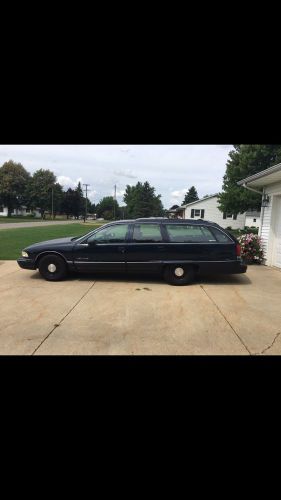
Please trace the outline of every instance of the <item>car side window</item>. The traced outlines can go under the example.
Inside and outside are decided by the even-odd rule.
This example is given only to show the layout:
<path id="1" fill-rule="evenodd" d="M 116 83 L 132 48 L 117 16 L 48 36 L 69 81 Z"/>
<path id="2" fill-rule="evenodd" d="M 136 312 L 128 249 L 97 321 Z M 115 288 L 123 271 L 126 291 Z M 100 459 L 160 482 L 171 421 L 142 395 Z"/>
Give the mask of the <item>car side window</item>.
<path id="1" fill-rule="evenodd" d="M 218 229 L 213 227 L 211 229 L 216 238 L 217 241 L 221 243 L 233 243 L 233 242 L 230 237 L 229 237 L 224 233 Z"/>
<path id="2" fill-rule="evenodd" d="M 163 242 L 160 225 L 158 224 L 151 224 L 147 223 L 149 224 L 136 224 L 134 225 L 133 234 L 132 238 L 133 242 L 144 243 Z"/>
<path id="3" fill-rule="evenodd" d="M 129 224 L 117 224 L 119 225 L 109 227 L 102 229 L 98 232 L 88 238 L 87 242 L 89 243 L 94 242 L 102 244 L 105 243 L 123 243 L 126 241 L 126 237 L 128 232 Z"/>
<path id="4" fill-rule="evenodd" d="M 170 241 L 177 243 L 186 243 L 215 242 L 214 236 L 208 228 L 204 226 L 199 226 L 184 224 L 167 224 L 166 227 Z"/>

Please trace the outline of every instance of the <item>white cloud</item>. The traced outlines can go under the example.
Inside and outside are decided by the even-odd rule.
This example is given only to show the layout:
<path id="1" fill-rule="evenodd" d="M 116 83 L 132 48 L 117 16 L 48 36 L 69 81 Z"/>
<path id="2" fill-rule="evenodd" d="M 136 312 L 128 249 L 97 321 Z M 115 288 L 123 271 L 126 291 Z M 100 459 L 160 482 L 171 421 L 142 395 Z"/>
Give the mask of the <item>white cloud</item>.
<path id="1" fill-rule="evenodd" d="M 124 170 L 114 171 L 114 174 L 118 176 L 122 176 L 130 178 L 132 178 L 136 179 L 137 177 L 138 176 L 134 175 L 132 171 L 128 169 L 126 170 Z"/>
<path id="2" fill-rule="evenodd" d="M 71 179 L 70 177 L 61 175 L 62 176 L 57 176 L 57 182 L 61 184 L 65 189 L 66 190 L 70 188 L 75 189 L 80 181 L 81 185 L 83 184 L 82 178 L 81 177 L 76 180 Z"/>
<path id="3" fill-rule="evenodd" d="M 183 189 L 175 191 L 174 190 L 171 194 L 171 196 L 174 198 L 184 198 L 184 197 L 188 190 L 187 188 L 183 188 Z"/>

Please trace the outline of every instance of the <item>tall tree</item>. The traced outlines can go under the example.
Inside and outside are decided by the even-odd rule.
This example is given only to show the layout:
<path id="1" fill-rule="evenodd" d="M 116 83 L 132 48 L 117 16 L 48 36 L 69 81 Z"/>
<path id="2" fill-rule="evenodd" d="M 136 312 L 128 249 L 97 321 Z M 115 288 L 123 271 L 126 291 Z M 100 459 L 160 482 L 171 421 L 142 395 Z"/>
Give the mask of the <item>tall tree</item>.
<path id="1" fill-rule="evenodd" d="M 161 199 L 161 195 L 155 195 L 155 188 L 149 185 L 148 181 L 143 183 L 138 182 L 135 186 L 131 186 L 127 185 L 124 197 L 124 201 L 127 206 L 127 216 L 130 218 L 154 217 L 163 216 L 164 214 L 164 210 L 163 205 Z"/>
<path id="2" fill-rule="evenodd" d="M 2 204 L 8 208 L 8 216 L 11 216 L 13 209 L 19 208 L 23 204 L 25 200 L 25 196 L 24 196 L 28 181 L 29 181 L 30 175 L 24 168 L 21 163 L 17 163 L 12 160 L 8 160 L 10 161 L 4 163 L 0 169 L 0 199 Z"/>
<path id="3" fill-rule="evenodd" d="M 182 205 L 185 205 L 193 202 L 199 200 L 198 194 L 196 189 L 193 185 L 188 191 L 185 196 L 184 201 L 183 199 Z"/>
<path id="4" fill-rule="evenodd" d="M 74 216 L 74 212 L 73 208 L 75 203 L 75 199 L 76 197 L 75 192 L 73 189 L 69 188 L 68 190 L 63 193 L 63 198 L 61 206 L 61 211 L 67 216 L 67 220 L 70 216 Z"/>
<path id="5" fill-rule="evenodd" d="M 281 145 L 249 145 L 241 144 L 239 145 L 234 145 L 234 149 L 229 154 L 229 158 L 226 165 L 226 172 L 223 178 L 223 191 L 219 195 L 219 207 L 222 212 L 230 212 L 235 214 L 242 213 L 250 209 L 254 209 L 259 210 L 261 206 L 261 196 L 244 188 L 237 185 L 237 181 L 241 180 L 281 162 Z"/>
<path id="6" fill-rule="evenodd" d="M 58 183 L 56 183 L 53 190 L 53 201 L 54 219 L 58 213 L 61 213 L 62 209 L 63 200 L 64 198 L 64 194 L 63 187 Z"/>
<path id="7" fill-rule="evenodd" d="M 110 196 L 107 196 L 102 199 L 96 207 L 98 217 L 102 217 L 107 220 L 111 220 L 114 219 L 114 214 L 117 219 L 119 215 L 119 206 L 117 200 L 114 200 L 114 197 Z"/>
<path id="8" fill-rule="evenodd" d="M 84 214 L 85 214 L 85 209 L 86 209 L 85 205 L 85 201 L 86 201 L 83 195 L 83 192 L 80 181 L 79 182 L 76 189 L 75 190 L 75 198 L 76 196 L 75 205 L 75 216 L 78 217 Z"/>
<path id="9" fill-rule="evenodd" d="M 46 170 L 40 169 L 34 173 L 28 185 L 27 192 L 27 203 L 30 208 L 34 209 L 38 207 L 40 209 L 41 217 L 44 218 L 45 211 L 51 211 L 52 205 L 52 188 L 55 192 L 56 178 L 53 172 Z"/>

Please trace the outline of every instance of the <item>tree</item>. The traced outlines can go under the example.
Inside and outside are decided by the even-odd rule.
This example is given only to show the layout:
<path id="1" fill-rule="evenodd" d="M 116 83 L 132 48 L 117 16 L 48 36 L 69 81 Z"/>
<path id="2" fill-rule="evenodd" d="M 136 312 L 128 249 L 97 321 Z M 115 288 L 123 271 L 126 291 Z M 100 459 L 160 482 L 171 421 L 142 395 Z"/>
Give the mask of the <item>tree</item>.
<path id="1" fill-rule="evenodd" d="M 193 202 L 199 200 L 198 194 L 196 189 L 193 185 L 188 191 L 185 196 L 184 201 L 183 199 L 182 205 L 185 205 Z"/>
<path id="2" fill-rule="evenodd" d="M 229 154 L 229 158 L 226 165 L 226 172 L 223 178 L 223 191 L 219 195 L 219 207 L 222 212 L 229 212 L 234 214 L 243 213 L 249 209 L 260 210 L 261 204 L 261 196 L 242 187 L 237 185 L 238 181 L 261 171 L 281 162 L 281 145 L 247 145 L 242 144 L 238 145 L 234 145 L 234 149 Z"/>
<path id="3" fill-rule="evenodd" d="M 11 216 L 13 209 L 19 208 L 25 201 L 25 192 L 30 175 L 24 168 L 21 163 L 16 163 L 12 160 L 8 160 L 10 161 L 4 163 L 0 169 L 0 200 L 2 204 L 8 208 L 8 216 Z"/>
<path id="4" fill-rule="evenodd" d="M 79 182 L 76 189 L 75 190 L 75 211 L 74 215 L 77 217 L 81 216 L 81 215 L 85 214 L 85 203 L 86 201 L 83 195 L 83 192 L 80 181 Z"/>
<path id="5" fill-rule="evenodd" d="M 55 192 L 56 186 L 56 178 L 53 172 L 46 170 L 40 169 L 34 173 L 28 184 L 26 195 L 27 204 L 29 208 L 34 209 L 38 207 L 40 209 L 41 217 L 44 218 L 45 211 L 51 211 L 52 205 L 52 188 Z"/>
<path id="6" fill-rule="evenodd" d="M 62 212 L 68 216 L 66 217 L 72 216 L 76 218 L 85 214 L 85 199 L 83 196 L 83 192 L 79 181 L 77 188 L 75 189 L 69 188 L 63 195 L 63 199 L 61 207 Z"/>
<path id="7" fill-rule="evenodd" d="M 114 220 L 114 214 L 116 219 L 119 215 L 119 205 L 116 199 L 115 201 L 113 196 L 107 196 L 102 199 L 96 207 L 96 209 L 98 217 L 102 217 L 107 220 Z"/>
<path id="8" fill-rule="evenodd" d="M 124 201 L 127 206 L 127 216 L 130 218 L 135 218 L 156 217 L 164 215 L 164 209 L 161 200 L 161 195 L 155 195 L 155 188 L 150 186 L 148 182 L 142 183 L 138 182 L 135 186 L 131 186 L 127 185 L 124 197 Z"/>
<path id="9" fill-rule="evenodd" d="M 62 212 L 62 206 L 64 197 L 64 193 L 63 188 L 59 183 L 56 183 L 53 189 L 53 208 L 54 218 L 55 218 L 57 214 Z"/>

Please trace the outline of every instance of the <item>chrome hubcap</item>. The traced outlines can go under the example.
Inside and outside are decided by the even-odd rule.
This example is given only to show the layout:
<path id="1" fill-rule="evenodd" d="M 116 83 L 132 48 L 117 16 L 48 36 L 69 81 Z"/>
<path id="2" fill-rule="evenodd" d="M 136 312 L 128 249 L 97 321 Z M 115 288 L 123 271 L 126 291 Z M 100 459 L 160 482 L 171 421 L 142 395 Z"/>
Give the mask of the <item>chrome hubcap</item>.
<path id="1" fill-rule="evenodd" d="M 56 266 L 53 264 L 49 264 L 48 266 L 48 270 L 50 273 L 54 273 L 56 270 Z"/>
<path id="2" fill-rule="evenodd" d="M 180 267 L 179 267 L 175 269 L 174 274 L 178 277 L 182 277 L 184 274 L 184 269 Z"/>

